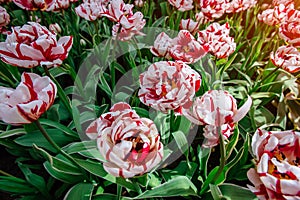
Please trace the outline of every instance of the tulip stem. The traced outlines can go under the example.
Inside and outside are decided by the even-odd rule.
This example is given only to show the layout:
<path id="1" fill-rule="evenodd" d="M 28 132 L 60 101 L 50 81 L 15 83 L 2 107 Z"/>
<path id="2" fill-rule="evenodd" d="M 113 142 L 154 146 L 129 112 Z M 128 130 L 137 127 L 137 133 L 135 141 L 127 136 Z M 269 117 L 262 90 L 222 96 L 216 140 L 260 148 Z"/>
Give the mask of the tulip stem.
<path id="1" fill-rule="evenodd" d="M 224 137 L 221 131 L 221 127 L 219 125 L 217 128 L 217 132 L 219 133 L 220 143 L 220 157 L 221 155 L 220 162 L 220 167 L 219 165 L 218 170 L 212 180 L 212 183 L 215 184 L 216 184 L 217 181 L 223 170 L 225 166 L 226 160 L 226 151 L 225 146 Z"/>
<path id="2" fill-rule="evenodd" d="M 42 126 L 40 122 L 37 120 L 36 119 L 35 123 L 41 132 L 42 134 L 49 143 L 56 149 L 58 153 L 60 153 L 66 158 L 73 164 L 76 166 L 82 171 L 83 175 L 86 175 L 84 170 L 82 169 L 80 165 L 78 165 L 76 161 L 68 154 L 61 149 L 57 144 L 50 136 L 47 132 Z"/>
<path id="3" fill-rule="evenodd" d="M 118 184 L 117 185 L 117 200 L 121 200 L 122 194 L 122 186 Z"/>
<path id="4" fill-rule="evenodd" d="M 16 177 L 8 173 L 3 171 L 4 170 L 0 170 L 0 174 L 11 177 L 15 177 L 14 178 Z"/>
<path id="5" fill-rule="evenodd" d="M 55 79 L 49 71 L 47 67 L 45 66 L 43 66 L 45 74 L 56 84 L 58 92 L 58 94 L 61 99 L 63 103 L 72 117 L 73 114 L 72 109 L 68 98 L 65 94 L 64 91 L 57 80 Z"/>
<path id="6" fill-rule="evenodd" d="M 15 87 L 15 85 L 13 81 L 11 79 L 10 81 L 10 77 L 9 79 L 5 74 L 0 71 L 0 75 L 2 76 L 4 80 L 8 82 L 12 87 Z"/>

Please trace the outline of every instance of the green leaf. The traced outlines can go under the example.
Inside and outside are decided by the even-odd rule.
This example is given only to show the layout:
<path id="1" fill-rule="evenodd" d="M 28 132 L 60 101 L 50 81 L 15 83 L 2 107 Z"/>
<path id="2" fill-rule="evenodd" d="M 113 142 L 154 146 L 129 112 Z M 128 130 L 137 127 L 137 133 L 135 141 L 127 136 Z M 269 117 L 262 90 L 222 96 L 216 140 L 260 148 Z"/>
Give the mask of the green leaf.
<path id="1" fill-rule="evenodd" d="M 32 194 L 36 192 L 36 190 L 33 186 L 28 184 L 29 183 L 24 180 L 19 178 L 14 177 L 0 176 L 0 190 L 6 192 L 8 192 L 14 194 Z"/>
<path id="2" fill-rule="evenodd" d="M 150 198 L 159 197 L 186 196 L 192 195 L 193 196 L 197 196 L 197 189 L 194 184 L 190 181 L 190 179 L 184 176 L 178 176 L 163 184 L 151 189 L 146 191 L 133 199 L 143 199 Z"/>
<path id="3" fill-rule="evenodd" d="M 228 197 L 233 200 L 238 200 L 242 199 L 253 200 L 257 199 L 257 198 L 249 189 L 239 186 L 232 184 L 228 184 L 226 183 L 220 186 L 219 187 L 224 197 Z"/>
<path id="4" fill-rule="evenodd" d="M 50 199 L 50 194 L 47 188 L 46 183 L 43 177 L 37 175 L 32 173 L 29 169 L 30 168 L 24 167 L 26 166 L 21 163 L 17 164 L 25 176 L 26 180 L 39 191 L 40 191 L 41 194 L 48 199 Z"/>
<path id="5" fill-rule="evenodd" d="M 97 148 L 96 141 L 97 140 L 88 140 L 90 141 L 75 142 L 71 143 L 68 145 L 62 148 L 62 150 L 69 154 L 78 153 L 89 150 L 95 148 Z"/>
<path id="6" fill-rule="evenodd" d="M 26 147 L 32 147 L 33 143 L 37 145 L 53 152 L 56 152 L 56 149 L 47 141 L 39 130 L 35 131 L 29 132 L 27 134 L 20 137 L 14 140 L 16 143 Z M 59 146 L 63 146 L 73 141 L 73 138 L 64 134 L 64 133 L 56 129 L 45 129 L 50 136 Z"/>
<path id="7" fill-rule="evenodd" d="M 43 125 L 52 126 L 50 127 L 56 128 L 61 131 L 65 133 L 70 136 L 78 138 L 79 137 L 77 132 L 74 131 L 65 126 L 60 123 L 46 119 L 39 119 L 40 123 Z"/>
<path id="8" fill-rule="evenodd" d="M 71 188 L 68 191 L 64 198 L 64 200 L 91 200 L 94 187 L 95 186 L 91 183 L 77 183 L 79 184 L 75 185 Z"/>
<path id="9" fill-rule="evenodd" d="M 16 128 L 18 129 L 14 129 L 6 131 L 1 132 L 0 137 L 1 139 L 6 138 L 13 136 L 26 134 L 26 132 L 24 128 Z"/>
<path id="10" fill-rule="evenodd" d="M 185 153 L 188 149 L 188 143 L 187 139 L 185 135 L 182 131 L 175 131 L 177 132 L 173 132 L 172 134 L 175 140 L 177 145 L 178 145 L 178 147 L 182 153 Z"/>
<path id="11" fill-rule="evenodd" d="M 134 190 L 135 190 L 135 188 L 133 184 L 122 178 L 117 178 L 109 174 L 105 171 L 101 162 L 97 162 L 89 160 L 75 159 L 76 162 L 83 168 L 89 172 L 95 175 L 111 182 L 119 184 L 129 189 Z"/>

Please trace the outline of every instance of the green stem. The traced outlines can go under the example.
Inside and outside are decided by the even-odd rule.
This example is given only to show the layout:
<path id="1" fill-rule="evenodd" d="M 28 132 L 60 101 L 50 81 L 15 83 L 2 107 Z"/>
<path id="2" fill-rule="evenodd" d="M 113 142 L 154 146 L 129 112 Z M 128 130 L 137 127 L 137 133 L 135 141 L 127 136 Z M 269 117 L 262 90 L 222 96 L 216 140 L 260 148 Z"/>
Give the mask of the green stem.
<path id="1" fill-rule="evenodd" d="M 118 184 L 117 187 L 117 200 L 121 200 L 122 196 L 122 186 Z"/>
<path id="2" fill-rule="evenodd" d="M 217 172 L 216 173 L 213 179 L 212 178 L 212 183 L 214 183 L 215 184 L 222 172 L 225 166 L 226 162 L 226 152 L 224 140 L 223 134 L 221 132 L 221 127 L 219 127 L 221 126 L 217 127 L 217 130 L 219 134 L 220 140 L 220 154 L 221 156 L 220 161 L 220 165 Z"/>
<path id="3" fill-rule="evenodd" d="M 0 174 L 5 175 L 3 176 L 16 177 L 8 173 L 3 171 L 4 170 L 0 170 Z"/>
<path id="4" fill-rule="evenodd" d="M 82 171 L 83 175 L 87 177 L 85 171 L 80 167 L 82 166 L 78 165 L 76 161 L 68 154 L 62 150 L 50 136 L 43 127 L 39 121 L 40 120 L 36 120 L 35 123 L 39 129 L 46 140 L 55 148 L 57 152 L 61 154 L 66 158 L 73 164 L 79 168 L 77 169 L 80 169 Z"/>
<path id="5" fill-rule="evenodd" d="M 59 83 L 52 75 L 49 71 L 47 67 L 45 66 L 43 66 L 45 72 L 48 77 L 50 77 L 50 78 L 56 85 L 58 90 L 58 94 L 63 103 L 72 117 L 73 113 L 72 112 L 72 106 L 71 108 L 70 102 L 68 98 L 65 94 L 64 91 Z"/>

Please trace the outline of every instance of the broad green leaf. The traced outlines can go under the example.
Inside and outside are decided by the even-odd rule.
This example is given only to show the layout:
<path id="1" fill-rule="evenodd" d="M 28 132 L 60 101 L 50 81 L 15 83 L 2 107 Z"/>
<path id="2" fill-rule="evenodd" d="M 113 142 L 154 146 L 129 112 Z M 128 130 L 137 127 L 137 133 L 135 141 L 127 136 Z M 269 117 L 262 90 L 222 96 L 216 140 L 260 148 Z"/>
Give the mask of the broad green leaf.
<path id="1" fill-rule="evenodd" d="M 71 143 L 68 145 L 62 148 L 66 153 L 71 154 L 75 153 L 79 153 L 83 151 L 88 151 L 86 150 L 92 149 L 97 147 L 96 142 L 96 140 L 88 140 L 90 141 L 75 142 Z"/>
<path id="2" fill-rule="evenodd" d="M 0 190 L 2 191 L 11 193 L 16 194 L 33 194 L 36 192 L 36 188 L 35 188 L 31 185 L 27 184 L 29 183 L 24 180 L 19 178 L 14 177 L 0 176 Z"/>
<path id="3" fill-rule="evenodd" d="M 117 178 L 109 174 L 105 171 L 101 162 L 97 162 L 89 160 L 75 159 L 76 162 L 83 168 L 89 172 L 95 175 L 111 182 L 119 184 L 129 189 L 134 190 L 135 190 L 135 188 L 133 184 L 122 178 Z"/>
<path id="4" fill-rule="evenodd" d="M 19 163 L 18 165 L 21 170 L 23 173 L 25 177 L 28 182 L 29 183 L 37 189 L 42 194 L 48 199 L 50 199 L 50 194 L 47 188 L 46 183 L 43 177 L 40 176 L 31 172 L 29 169 L 30 168 L 25 167 L 23 164 Z"/>
<path id="5" fill-rule="evenodd" d="M 46 119 L 39 119 L 40 123 L 43 125 L 52 126 L 50 127 L 57 128 L 57 129 L 62 131 L 66 134 L 73 137 L 78 138 L 78 133 L 72 130 L 65 126 L 60 123 Z"/>
<path id="6" fill-rule="evenodd" d="M 53 152 L 56 152 L 56 149 L 47 141 L 39 130 L 35 131 L 29 132 L 27 134 L 20 137 L 14 140 L 16 143 L 26 147 L 32 147 L 33 143 L 37 145 Z M 57 129 L 45 129 L 46 131 L 50 136 L 59 146 L 63 146 L 73 141 L 73 138 L 64 134 L 64 133 Z"/>
<path id="7" fill-rule="evenodd" d="M 3 138 L 1 139 L 5 138 L 12 137 L 10 136 L 22 135 L 26 134 L 26 132 L 24 128 L 16 128 L 18 129 L 7 130 L 9 131 L 4 131 L 0 133 L 0 138 Z"/>
<path id="8" fill-rule="evenodd" d="M 152 190 L 148 190 L 134 198 L 132 199 L 143 199 L 150 198 L 159 197 L 186 196 L 192 195 L 193 196 L 197 196 L 197 189 L 193 183 L 187 177 L 183 176 L 178 176 L 163 184 L 151 189 Z"/>
<path id="9" fill-rule="evenodd" d="M 185 153 L 188 149 L 188 143 L 187 139 L 185 135 L 182 131 L 175 131 L 177 132 L 173 132 L 172 134 L 175 140 L 177 145 L 178 145 L 178 147 L 182 153 Z"/>
<path id="10" fill-rule="evenodd" d="M 92 195 L 94 187 L 95 186 L 91 183 L 78 183 L 68 190 L 67 194 L 65 195 L 64 200 L 90 200 L 92 199 Z"/>

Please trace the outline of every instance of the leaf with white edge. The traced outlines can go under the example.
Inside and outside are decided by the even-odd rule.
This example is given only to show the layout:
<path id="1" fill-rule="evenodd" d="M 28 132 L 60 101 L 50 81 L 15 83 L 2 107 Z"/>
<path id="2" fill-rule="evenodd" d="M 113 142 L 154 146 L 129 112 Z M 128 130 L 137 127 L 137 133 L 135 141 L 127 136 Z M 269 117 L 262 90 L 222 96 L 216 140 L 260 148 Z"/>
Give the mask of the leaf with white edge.
<path id="1" fill-rule="evenodd" d="M 4 131 L 0 133 L 0 137 L 1 139 L 10 137 L 18 135 L 22 135 L 26 134 L 26 130 L 23 128 L 16 128 L 18 129 L 7 130 L 9 131 Z"/>
<path id="2" fill-rule="evenodd" d="M 195 185 L 191 182 L 191 180 L 184 176 L 178 176 L 173 179 L 150 190 L 148 190 L 134 198 L 132 199 L 142 199 L 158 197 L 185 196 L 197 196 L 197 189 Z"/>
<path id="3" fill-rule="evenodd" d="M 64 200 L 90 200 L 92 199 L 92 195 L 94 187 L 95 186 L 91 183 L 78 183 L 68 190 L 67 194 L 65 195 Z"/>

